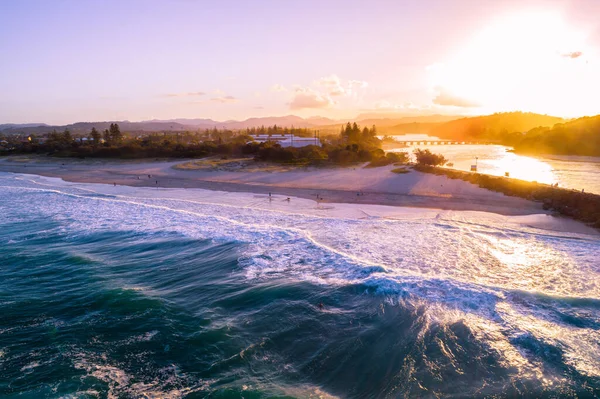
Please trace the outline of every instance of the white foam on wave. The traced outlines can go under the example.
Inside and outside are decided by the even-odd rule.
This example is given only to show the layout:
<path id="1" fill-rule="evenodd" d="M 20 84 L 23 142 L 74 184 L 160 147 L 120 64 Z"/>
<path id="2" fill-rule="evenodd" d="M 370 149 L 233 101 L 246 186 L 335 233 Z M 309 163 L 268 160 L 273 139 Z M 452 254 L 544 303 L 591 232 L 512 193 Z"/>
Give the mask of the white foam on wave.
<path id="1" fill-rule="evenodd" d="M 555 232 L 539 228 L 539 224 L 548 224 L 548 216 L 510 217 L 479 212 L 457 212 L 369 205 L 332 204 L 322 207 L 310 200 L 293 198 L 289 202 L 280 197 L 271 198 L 245 193 L 226 193 L 192 189 L 161 189 L 70 183 L 50 178 L 21 178 L 8 183 L 25 190 L 40 190 L 61 196 L 68 195 L 69 201 L 53 201 L 38 204 L 40 211 L 55 215 L 70 215 L 61 222 L 69 224 L 74 235 L 106 228 L 145 232 L 176 232 L 191 238 L 246 242 L 240 261 L 248 279 L 286 278 L 331 285 L 360 284 L 383 296 L 413 303 L 426 302 L 429 316 L 440 324 L 463 319 L 479 337 L 500 352 L 506 361 L 524 372 L 539 376 L 540 368 L 510 340 L 516 336 L 527 334 L 560 348 L 570 365 L 583 373 L 600 376 L 600 351 L 596 344 L 600 338 L 594 329 L 573 326 L 532 302 L 535 312 L 525 308 L 514 293 L 523 292 L 559 298 L 600 298 L 599 238 L 584 232 Z M 600 323 L 598 311 L 588 314 L 592 322 Z"/>
<path id="2" fill-rule="evenodd" d="M 92 360 L 91 356 L 84 353 L 77 353 L 73 355 L 75 368 L 86 372 L 85 378 L 94 378 L 100 380 L 108 385 L 108 398 L 133 397 L 174 399 L 181 398 L 193 393 L 198 392 L 208 391 L 211 385 L 215 381 L 194 379 L 194 383 L 191 383 L 192 378 L 180 372 L 177 367 L 173 365 L 165 367 L 157 372 L 161 377 L 148 382 L 139 381 L 120 367 L 114 365 L 101 362 L 101 358 Z M 181 388 L 165 388 L 170 386 L 184 386 Z"/>

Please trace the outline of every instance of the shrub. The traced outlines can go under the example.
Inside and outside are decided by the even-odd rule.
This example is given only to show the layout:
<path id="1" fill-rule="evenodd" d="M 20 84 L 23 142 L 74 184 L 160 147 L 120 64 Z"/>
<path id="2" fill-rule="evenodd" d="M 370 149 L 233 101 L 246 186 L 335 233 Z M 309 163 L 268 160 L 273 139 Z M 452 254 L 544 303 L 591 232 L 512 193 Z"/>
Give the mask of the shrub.
<path id="1" fill-rule="evenodd" d="M 436 166 L 442 166 L 448 162 L 448 161 L 443 155 L 439 154 L 434 154 L 428 149 L 423 150 L 419 149 L 414 150 L 415 157 L 416 155 L 417 164 L 421 165 Z"/>

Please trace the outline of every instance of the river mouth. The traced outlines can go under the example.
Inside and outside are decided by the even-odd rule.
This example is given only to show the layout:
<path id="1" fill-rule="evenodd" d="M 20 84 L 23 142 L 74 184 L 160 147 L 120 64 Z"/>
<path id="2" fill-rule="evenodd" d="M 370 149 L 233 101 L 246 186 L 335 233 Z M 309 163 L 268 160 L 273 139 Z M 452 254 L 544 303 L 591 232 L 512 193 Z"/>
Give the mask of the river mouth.
<path id="1" fill-rule="evenodd" d="M 529 156 L 512 152 L 510 147 L 498 145 L 464 144 L 430 144 L 440 139 L 423 134 L 391 136 L 396 140 L 416 142 L 407 147 L 390 149 L 389 152 L 406 152 L 410 154 L 417 148 L 428 149 L 435 153 L 439 153 L 445 156 L 452 165 L 452 168 L 465 171 L 470 171 L 472 165 L 477 164 L 477 172 L 498 176 L 508 176 L 514 178 L 548 184 L 557 184 L 561 187 L 600 194 L 600 157 L 559 156 L 555 155 L 539 156 Z"/>

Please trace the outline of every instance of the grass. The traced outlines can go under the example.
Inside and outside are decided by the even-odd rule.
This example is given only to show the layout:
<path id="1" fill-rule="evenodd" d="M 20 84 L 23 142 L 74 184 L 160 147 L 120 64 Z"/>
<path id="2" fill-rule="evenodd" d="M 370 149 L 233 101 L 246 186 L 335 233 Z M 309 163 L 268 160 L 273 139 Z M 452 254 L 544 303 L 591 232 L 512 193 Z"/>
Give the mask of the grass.
<path id="1" fill-rule="evenodd" d="M 415 170 L 422 172 L 446 176 L 452 179 L 460 179 L 477 185 L 482 188 L 502 193 L 508 196 L 519 197 L 534 201 L 542 202 L 544 210 L 551 210 L 557 213 L 583 222 L 593 227 L 600 229 L 600 195 L 560 188 L 538 183 L 509 178 L 493 176 L 484 174 L 465 172 L 452 169 L 440 168 L 422 165 L 415 165 Z"/>

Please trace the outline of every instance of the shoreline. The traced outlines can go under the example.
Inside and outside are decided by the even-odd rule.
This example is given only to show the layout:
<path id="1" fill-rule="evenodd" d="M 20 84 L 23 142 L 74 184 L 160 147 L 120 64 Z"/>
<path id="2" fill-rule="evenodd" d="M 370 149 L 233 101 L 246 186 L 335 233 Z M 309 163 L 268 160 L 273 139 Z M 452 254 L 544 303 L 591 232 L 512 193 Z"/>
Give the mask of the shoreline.
<path id="1" fill-rule="evenodd" d="M 306 207 L 307 200 L 328 215 L 334 217 L 345 217 L 341 210 L 354 210 L 349 214 L 381 217 L 393 219 L 397 216 L 411 213 L 410 208 L 422 211 L 417 218 L 441 214 L 452 218 L 452 211 L 474 213 L 486 218 L 494 225 L 506 223 L 548 231 L 600 236 L 596 230 L 582 223 L 566 218 L 552 216 L 550 212 L 543 210 L 541 203 L 508 196 L 478 187 L 470 183 L 441 176 L 412 171 L 408 174 L 398 175 L 389 171 L 392 167 L 370 168 L 342 168 L 319 170 L 303 170 L 291 172 L 204 172 L 174 169 L 175 165 L 187 162 L 186 160 L 141 162 L 87 161 L 77 160 L 64 162 L 37 158 L 23 162 L 10 162 L 0 159 L 0 172 L 31 175 L 61 179 L 65 182 L 88 184 L 114 185 L 135 188 L 154 188 L 163 193 L 172 189 L 197 189 L 210 191 L 209 196 L 219 203 L 226 199 L 227 193 L 250 194 L 266 198 L 270 192 L 277 201 L 285 202 L 288 211 L 300 211 L 299 207 Z M 339 179 L 351 174 L 355 179 L 337 185 L 331 184 L 331 178 Z M 382 191 L 380 184 L 396 183 L 397 185 Z M 362 194 L 357 196 L 356 187 L 362 187 Z M 301 203 L 297 200 L 286 202 L 287 197 L 300 199 Z M 372 182 L 373 176 L 379 176 L 380 182 Z M 320 203 L 336 205 L 322 207 Z M 360 204 L 369 208 L 356 208 Z M 317 194 L 323 199 L 317 202 Z M 441 182 L 447 185 L 439 187 Z M 455 192 L 453 196 L 446 192 Z M 291 187 L 292 183 L 300 186 Z M 229 205 L 240 205 L 235 202 Z"/>
<path id="2" fill-rule="evenodd" d="M 460 211 L 476 211 L 494 213 L 507 216 L 549 214 L 542 209 L 542 204 L 518 198 L 509 197 L 483 189 L 469 183 L 413 171 L 405 175 L 390 173 L 394 166 L 374 168 L 313 168 L 282 172 L 240 172 L 183 170 L 172 167 L 190 161 L 183 159 L 172 161 L 120 161 L 59 159 L 39 157 L 15 157 L 0 159 L 0 172 L 24 173 L 50 177 L 57 177 L 69 182 L 115 184 L 135 187 L 166 188 L 197 188 L 215 191 L 244 192 L 259 194 L 273 194 L 315 200 L 319 197 L 321 203 L 341 203 L 398 206 Z"/>

